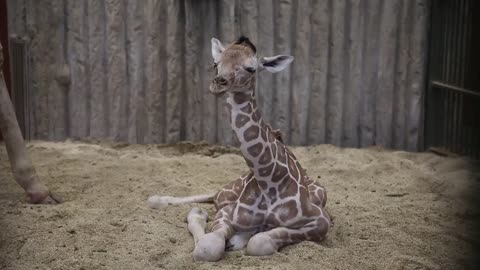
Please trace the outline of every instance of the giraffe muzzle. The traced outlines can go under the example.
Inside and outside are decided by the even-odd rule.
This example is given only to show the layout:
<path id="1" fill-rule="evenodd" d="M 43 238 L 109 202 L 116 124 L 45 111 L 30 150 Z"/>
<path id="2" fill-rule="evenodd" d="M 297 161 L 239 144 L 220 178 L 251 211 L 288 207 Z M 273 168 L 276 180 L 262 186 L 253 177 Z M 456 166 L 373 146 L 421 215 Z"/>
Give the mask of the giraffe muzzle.
<path id="1" fill-rule="evenodd" d="M 221 86 L 225 86 L 228 85 L 228 81 L 225 79 L 221 77 L 215 77 L 213 80 L 214 83 Z"/>
<path id="2" fill-rule="evenodd" d="M 220 95 L 226 92 L 226 88 L 228 84 L 228 82 L 225 78 L 218 76 L 214 78 L 210 86 L 210 92 L 215 95 Z"/>

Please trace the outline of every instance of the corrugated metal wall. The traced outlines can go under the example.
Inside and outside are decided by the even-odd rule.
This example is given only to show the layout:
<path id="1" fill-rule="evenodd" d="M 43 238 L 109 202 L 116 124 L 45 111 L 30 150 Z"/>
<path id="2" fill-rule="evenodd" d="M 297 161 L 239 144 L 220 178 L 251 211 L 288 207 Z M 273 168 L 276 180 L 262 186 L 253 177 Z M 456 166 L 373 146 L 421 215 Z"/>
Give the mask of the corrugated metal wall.
<path id="1" fill-rule="evenodd" d="M 378 145 L 416 151 L 421 146 L 423 119 L 423 100 L 428 12 L 428 0 L 284 0 L 276 1 L 228 0 L 140 1 L 104 0 L 68 0 L 64 1 L 8 0 L 10 34 L 29 37 L 32 97 L 31 117 L 33 136 L 42 139 L 59 140 L 69 137 L 106 137 L 137 143 L 170 143 L 182 140 L 201 140 L 232 144 L 232 134 L 223 109 L 223 101 L 207 93 L 208 85 L 211 78 L 210 39 L 215 36 L 226 43 L 245 33 L 257 46 L 259 55 L 292 54 L 296 60 L 288 70 L 275 75 L 261 73 L 258 88 L 259 103 L 267 121 L 284 132 L 289 143 L 300 145 L 326 143 L 354 147 Z"/>

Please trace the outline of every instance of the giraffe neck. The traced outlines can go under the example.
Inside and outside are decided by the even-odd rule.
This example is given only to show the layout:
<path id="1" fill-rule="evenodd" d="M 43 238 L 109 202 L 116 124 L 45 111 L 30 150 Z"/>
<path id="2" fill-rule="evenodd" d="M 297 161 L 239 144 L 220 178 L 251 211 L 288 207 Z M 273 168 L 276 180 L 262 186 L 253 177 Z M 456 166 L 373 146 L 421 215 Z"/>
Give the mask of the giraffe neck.
<path id="1" fill-rule="evenodd" d="M 245 160 L 259 182 L 260 187 L 264 189 L 270 187 L 269 183 L 274 175 L 276 164 L 277 151 L 285 151 L 278 148 L 284 148 L 284 144 L 277 140 L 272 132 L 271 128 L 263 120 L 260 112 L 257 108 L 255 99 L 251 94 L 239 93 L 230 93 L 226 101 L 229 105 L 231 121 L 231 126 L 235 135 L 240 143 L 240 149 Z"/>

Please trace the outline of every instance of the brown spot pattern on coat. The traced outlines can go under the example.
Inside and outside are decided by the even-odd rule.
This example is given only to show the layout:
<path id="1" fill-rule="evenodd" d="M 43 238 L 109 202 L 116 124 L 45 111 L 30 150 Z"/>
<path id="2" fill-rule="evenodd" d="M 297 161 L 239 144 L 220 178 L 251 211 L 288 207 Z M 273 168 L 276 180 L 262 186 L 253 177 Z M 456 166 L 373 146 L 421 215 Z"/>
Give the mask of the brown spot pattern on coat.
<path id="1" fill-rule="evenodd" d="M 259 184 L 260 188 L 264 190 L 267 189 L 268 185 L 267 182 L 261 180 L 257 180 L 258 184 Z"/>
<path id="2" fill-rule="evenodd" d="M 266 200 L 264 195 L 262 195 L 262 198 L 257 207 L 259 208 L 257 209 L 263 210 L 267 210 L 268 206 L 267 208 Z"/>
<path id="3" fill-rule="evenodd" d="M 264 152 L 260 158 L 259 160 L 259 164 L 264 165 L 270 162 L 272 158 L 271 154 L 270 147 L 267 146 L 264 151 Z"/>
<path id="4" fill-rule="evenodd" d="M 252 121 L 257 122 L 258 122 L 260 118 L 259 115 L 256 110 L 252 113 Z"/>
<path id="5" fill-rule="evenodd" d="M 269 199 L 270 199 L 272 204 L 277 200 L 277 190 L 273 187 L 269 189 L 267 195 Z"/>
<path id="6" fill-rule="evenodd" d="M 285 154 L 285 151 L 283 147 L 278 147 L 277 150 L 277 161 L 278 161 L 286 165 L 287 165 L 287 158 Z"/>
<path id="7" fill-rule="evenodd" d="M 250 225 L 250 223 L 251 219 L 254 214 L 254 211 L 251 210 L 243 207 L 239 206 L 237 211 L 238 223 L 238 224 L 242 226 L 246 226 Z"/>
<path id="8" fill-rule="evenodd" d="M 251 104 L 247 104 L 247 105 L 241 108 L 240 110 L 245 113 L 248 114 L 250 114 L 252 111 L 252 106 Z"/>
<path id="9" fill-rule="evenodd" d="M 260 155 L 263 149 L 263 145 L 262 143 L 258 143 L 249 147 L 247 150 L 251 156 L 256 157 Z"/>
<path id="10" fill-rule="evenodd" d="M 244 192 L 241 197 L 239 201 L 248 205 L 253 205 L 260 194 L 261 193 L 259 188 L 255 181 L 250 181 L 245 188 Z"/>
<path id="11" fill-rule="evenodd" d="M 270 176 L 274 167 L 275 163 L 271 163 L 271 164 L 265 167 L 259 168 L 259 174 L 261 177 L 265 177 Z"/>
<path id="12" fill-rule="evenodd" d="M 259 137 L 259 134 L 260 130 L 258 126 L 254 125 L 252 125 L 244 131 L 244 138 L 247 142 L 255 139 Z"/>
<path id="13" fill-rule="evenodd" d="M 266 130 L 262 128 L 260 132 L 262 141 L 266 141 L 267 139 L 267 137 L 266 132 L 267 132 Z"/>
<path id="14" fill-rule="evenodd" d="M 293 178 L 299 180 L 299 175 L 297 169 L 297 167 L 296 167 L 294 162 L 290 156 L 288 159 L 288 163 L 289 171 Z"/>
<path id="15" fill-rule="evenodd" d="M 279 164 L 277 164 L 277 165 L 271 179 L 274 183 L 278 182 L 284 178 L 288 173 L 288 169 L 285 167 Z"/>
<path id="16" fill-rule="evenodd" d="M 297 194 L 298 190 L 298 186 L 296 182 L 292 181 L 284 181 L 288 183 L 284 188 L 284 190 L 280 190 L 280 195 L 279 193 L 280 199 L 283 199 L 287 197 L 294 196 Z"/>
<path id="17" fill-rule="evenodd" d="M 242 114 L 241 114 L 237 115 L 237 116 L 235 120 L 235 124 L 237 128 L 239 128 L 243 127 L 246 123 L 250 121 L 250 117 L 247 116 Z"/>
<path id="18" fill-rule="evenodd" d="M 292 219 L 297 216 L 298 212 L 297 207 L 296 208 L 297 204 L 294 200 L 290 200 L 286 202 L 277 206 L 273 209 L 272 208 L 272 212 L 277 213 L 278 217 L 279 217 L 280 221 L 285 222 Z"/>

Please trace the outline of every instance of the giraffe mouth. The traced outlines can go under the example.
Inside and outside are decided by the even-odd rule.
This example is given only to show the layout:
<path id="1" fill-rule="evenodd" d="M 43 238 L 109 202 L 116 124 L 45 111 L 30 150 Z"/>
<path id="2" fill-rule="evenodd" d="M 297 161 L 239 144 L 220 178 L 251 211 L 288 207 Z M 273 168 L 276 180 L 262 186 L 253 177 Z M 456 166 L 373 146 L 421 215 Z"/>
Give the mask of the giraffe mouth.
<path id="1" fill-rule="evenodd" d="M 215 89 L 218 87 L 210 87 L 209 92 L 214 95 L 217 96 L 219 96 L 225 93 L 226 91 L 226 89 Z"/>

